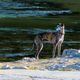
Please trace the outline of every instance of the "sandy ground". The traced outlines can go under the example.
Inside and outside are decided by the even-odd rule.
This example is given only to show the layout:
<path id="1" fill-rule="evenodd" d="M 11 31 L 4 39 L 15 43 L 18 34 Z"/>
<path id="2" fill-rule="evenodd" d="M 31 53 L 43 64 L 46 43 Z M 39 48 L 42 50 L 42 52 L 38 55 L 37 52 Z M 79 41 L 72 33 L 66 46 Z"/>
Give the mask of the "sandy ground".
<path id="1" fill-rule="evenodd" d="M 22 60 L 20 60 L 13 62 L 4 62 L 2 63 L 1 61 L 0 65 L 0 69 L 20 69 L 33 70 L 48 70 L 52 71 L 56 70 L 63 71 L 73 71 L 71 70 L 75 71 L 76 69 L 76 71 L 80 70 L 80 59 L 78 58 L 68 58 L 66 57 L 62 58 L 48 59 L 43 59 L 37 60 L 34 58 L 28 58 L 27 57 L 23 58 Z"/>

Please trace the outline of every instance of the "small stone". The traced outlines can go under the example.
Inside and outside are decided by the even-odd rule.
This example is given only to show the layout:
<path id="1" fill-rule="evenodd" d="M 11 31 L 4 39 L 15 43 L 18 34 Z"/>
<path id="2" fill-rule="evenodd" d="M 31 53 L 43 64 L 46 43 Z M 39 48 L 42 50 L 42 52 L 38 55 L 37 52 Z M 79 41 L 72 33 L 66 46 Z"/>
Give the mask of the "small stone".
<path id="1" fill-rule="evenodd" d="M 24 67 L 14 66 L 12 69 L 27 69 Z"/>
<path id="2" fill-rule="evenodd" d="M 11 68 L 8 64 L 3 66 L 2 67 L 1 69 L 11 69 Z"/>

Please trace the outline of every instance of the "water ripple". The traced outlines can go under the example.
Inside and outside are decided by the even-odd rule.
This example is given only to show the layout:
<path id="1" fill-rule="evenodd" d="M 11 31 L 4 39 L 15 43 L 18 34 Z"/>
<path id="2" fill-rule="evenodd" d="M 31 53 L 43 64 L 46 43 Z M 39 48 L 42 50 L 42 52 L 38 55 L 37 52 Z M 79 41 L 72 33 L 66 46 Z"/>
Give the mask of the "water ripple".
<path id="1" fill-rule="evenodd" d="M 38 28 L 26 29 L 13 28 L 12 26 L 12 28 L 8 27 L 2 28 L 4 27 L 0 27 L 0 31 L 6 31 L 19 32 L 25 32 L 37 34 L 37 33 L 46 32 L 55 32 L 54 28 L 53 30 L 51 29 L 42 29 Z M 72 29 L 65 29 L 65 32 L 80 32 L 80 31 L 76 31 Z"/>

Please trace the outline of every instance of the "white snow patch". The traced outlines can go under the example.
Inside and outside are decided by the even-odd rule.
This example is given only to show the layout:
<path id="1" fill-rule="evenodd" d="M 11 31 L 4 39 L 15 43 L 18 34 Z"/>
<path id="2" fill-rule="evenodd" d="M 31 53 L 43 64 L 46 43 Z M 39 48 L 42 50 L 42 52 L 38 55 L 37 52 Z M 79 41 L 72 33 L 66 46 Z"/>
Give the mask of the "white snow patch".
<path id="1" fill-rule="evenodd" d="M 80 80 L 80 72 L 78 71 L 73 71 L 75 72 L 71 71 L 49 71 L 45 70 L 47 71 L 33 70 L 0 70 L 0 80 L 20 80 L 18 79 L 23 80 Z"/>

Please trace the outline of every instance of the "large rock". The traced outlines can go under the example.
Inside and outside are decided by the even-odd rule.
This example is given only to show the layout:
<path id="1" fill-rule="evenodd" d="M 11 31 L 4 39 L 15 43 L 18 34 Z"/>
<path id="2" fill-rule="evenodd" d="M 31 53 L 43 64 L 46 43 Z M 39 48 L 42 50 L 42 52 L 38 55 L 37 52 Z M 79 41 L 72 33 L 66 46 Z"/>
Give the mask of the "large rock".
<path id="1" fill-rule="evenodd" d="M 80 50 L 74 49 L 66 49 L 63 51 L 63 55 L 61 56 L 65 57 L 63 56 L 75 57 L 80 57 Z"/>

